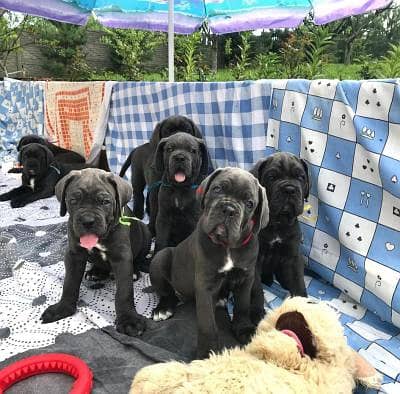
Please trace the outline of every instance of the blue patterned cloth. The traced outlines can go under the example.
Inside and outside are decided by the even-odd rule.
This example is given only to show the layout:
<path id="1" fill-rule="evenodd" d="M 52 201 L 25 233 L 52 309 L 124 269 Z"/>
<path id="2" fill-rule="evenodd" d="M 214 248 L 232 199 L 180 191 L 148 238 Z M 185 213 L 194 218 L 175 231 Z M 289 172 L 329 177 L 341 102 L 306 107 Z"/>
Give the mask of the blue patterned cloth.
<path id="1" fill-rule="evenodd" d="M 16 146 L 19 140 L 23 135 L 30 134 L 34 134 L 43 135 L 44 116 L 43 107 L 43 87 L 41 82 L 28 82 L 5 78 L 4 82 L 0 82 L 0 160 L 3 161 L 13 160 L 17 157 Z"/>
<path id="2" fill-rule="evenodd" d="M 127 82 L 115 84 L 112 93 L 106 143 L 107 152 L 111 170 L 118 173 L 121 167 L 132 149 L 148 141 L 157 123 L 167 117 L 173 115 L 185 115 L 192 119 L 200 128 L 205 139 L 214 168 L 226 166 L 239 166 L 247 169 L 265 155 L 265 131 L 268 119 L 268 113 L 270 98 L 270 84 L 261 82 L 184 83 L 175 83 Z"/>

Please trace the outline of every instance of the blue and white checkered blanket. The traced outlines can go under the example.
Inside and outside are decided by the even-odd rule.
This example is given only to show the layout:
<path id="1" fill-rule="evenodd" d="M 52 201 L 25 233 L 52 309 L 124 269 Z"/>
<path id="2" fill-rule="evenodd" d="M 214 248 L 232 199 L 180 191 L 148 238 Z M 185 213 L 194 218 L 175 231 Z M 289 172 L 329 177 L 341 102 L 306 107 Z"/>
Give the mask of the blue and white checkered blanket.
<path id="1" fill-rule="evenodd" d="M 258 82 L 184 83 L 175 83 L 127 82 L 116 84 L 113 90 L 110 107 L 110 113 L 106 141 L 107 153 L 111 169 L 118 173 L 126 158 L 132 149 L 148 141 L 157 122 L 171 115 L 185 115 L 189 117 L 199 126 L 206 141 L 214 168 L 226 166 L 240 166 L 244 168 L 249 168 L 259 159 L 265 156 L 265 131 L 267 123 L 270 98 L 270 84 Z"/>
<path id="2" fill-rule="evenodd" d="M 294 152 L 309 162 L 312 180 L 312 191 L 301 221 L 304 238 L 303 251 L 308 260 L 308 267 L 322 278 L 308 281 L 308 291 L 312 296 L 329 300 L 341 313 L 341 320 L 350 344 L 372 362 L 385 376 L 385 392 L 400 392 L 400 373 L 400 209 L 400 84 L 395 81 L 353 81 L 317 80 L 313 81 L 293 80 L 263 81 L 254 82 L 216 83 L 117 83 L 113 90 L 107 137 L 107 148 L 112 170 L 118 172 L 131 149 L 147 141 L 156 123 L 168 115 L 179 114 L 189 116 L 199 125 L 205 137 L 214 167 L 233 166 L 249 168 L 260 158 L 277 150 Z M 280 303 L 285 294 L 279 287 L 275 286 L 265 292 L 269 307 Z"/>

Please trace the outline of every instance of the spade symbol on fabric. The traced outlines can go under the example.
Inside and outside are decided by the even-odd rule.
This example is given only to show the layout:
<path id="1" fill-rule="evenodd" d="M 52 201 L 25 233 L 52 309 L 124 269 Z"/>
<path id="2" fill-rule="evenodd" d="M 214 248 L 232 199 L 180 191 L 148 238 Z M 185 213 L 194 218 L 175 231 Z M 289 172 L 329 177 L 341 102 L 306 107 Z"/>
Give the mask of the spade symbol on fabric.
<path id="1" fill-rule="evenodd" d="M 335 156 L 337 160 L 338 158 L 338 160 L 341 159 L 341 157 L 340 152 L 337 152 Z"/>
<path id="2" fill-rule="evenodd" d="M 391 179 L 392 184 L 393 183 L 397 183 L 398 181 L 398 179 L 396 175 L 393 175 Z"/>
<path id="3" fill-rule="evenodd" d="M 288 136 L 286 140 L 289 144 L 290 143 L 292 142 L 292 137 L 290 136 Z"/>

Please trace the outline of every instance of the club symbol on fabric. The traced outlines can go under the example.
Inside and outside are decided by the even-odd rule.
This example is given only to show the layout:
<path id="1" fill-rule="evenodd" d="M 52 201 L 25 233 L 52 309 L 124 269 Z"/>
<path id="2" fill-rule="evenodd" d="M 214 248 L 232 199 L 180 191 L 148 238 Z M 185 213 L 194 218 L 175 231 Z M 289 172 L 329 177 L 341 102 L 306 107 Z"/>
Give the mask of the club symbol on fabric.
<path id="1" fill-rule="evenodd" d="M 312 117 L 314 120 L 321 121 L 323 116 L 323 112 L 322 108 L 318 107 L 314 107 L 313 113 Z"/>
<path id="2" fill-rule="evenodd" d="M 400 217 L 400 208 L 393 206 L 393 212 L 392 210 L 394 216 Z"/>
<path id="3" fill-rule="evenodd" d="M 398 179 L 396 175 L 393 175 L 391 178 L 391 182 L 393 183 L 397 183 L 398 181 Z"/>
<path id="4" fill-rule="evenodd" d="M 382 277 L 379 275 L 377 275 L 377 281 L 375 283 L 375 287 L 380 287 L 382 284 Z"/>
<path id="5" fill-rule="evenodd" d="M 291 103 L 291 107 L 290 109 L 293 113 L 295 110 L 295 102 L 293 101 Z"/>
<path id="6" fill-rule="evenodd" d="M 313 153 L 315 152 L 315 149 L 310 147 L 310 152 Z M 308 145 L 312 145 L 313 143 L 313 141 L 308 141 Z M 309 147 L 305 146 L 305 150 L 307 151 Z"/>
<path id="7" fill-rule="evenodd" d="M 375 132 L 376 131 L 372 130 L 366 126 L 364 126 L 361 131 L 361 136 L 368 139 L 373 140 L 375 137 Z"/>
<path id="8" fill-rule="evenodd" d="M 326 190 L 330 192 L 334 192 L 336 187 L 336 185 L 332 183 L 328 183 L 327 188 Z"/>
<path id="9" fill-rule="evenodd" d="M 389 241 L 385 243 L 385 247 L 387 251 L 393 251 L 395 249 L 395 245 Z"/>
<path id="10" fill-rule="evenodd" d="M 369 201 L 371 197 L 371 194 L 365 191 L 361 191 L 360 194 L 361 198 L 360 199 L 360 205 L 365 205 L 365 206 L 367 209 L 369 205 Z"/>
<path id="11" fill-rule="evenodd" d="M 353 271 L 354 272 L 358 272 L 358 267 L 355 261 L 350 257 L 349 256 L 347 263 L 347 267 Z"/>
<path id="12" fill-rule="evenodd" d="M 324 243 L 322 251 L 323 254 L 328 254 L 328 249 L 329 245 L 326 243 Z"/>

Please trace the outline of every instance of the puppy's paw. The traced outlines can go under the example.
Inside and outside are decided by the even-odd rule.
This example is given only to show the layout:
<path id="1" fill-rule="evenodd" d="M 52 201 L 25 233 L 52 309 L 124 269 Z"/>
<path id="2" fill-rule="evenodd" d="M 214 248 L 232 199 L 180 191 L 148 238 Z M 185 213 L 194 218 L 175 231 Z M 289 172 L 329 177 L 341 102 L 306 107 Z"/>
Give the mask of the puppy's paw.
<path id="1" fill-rule="evenodd" d="M 51 323 L 72 315 L 75 313 L 76 309 L 75 307 L 66 305 L 60 302 L 59 303 L 49 306 L 43 313 L 40 318 L 43 324 Z"/>
<path id="2" fill-rule="evenodd" d="M 166 320 L 172 316 L 173 316 L 174 312 L 174 310 L 170 308 L 166 309 L 157 307 L 157 308 L 154 309 L 152 318 L 153 318 L 154 321 L 161 321 Z"/>
<path id="3" fill-rule="evenodd" d="M 137 314 L 132 314 L 130 315 L 126 315 L 118 317 L 116 323 L 116 327 L 117 331 L 123 334 L 134 337 L 142 335 L 146 328 L 146 323 L 145 318 Z"/>
<path id="4" fill-rule="evenodd" d="M 10 204 L 12 208 L 16 208 L 23 207 L 26 205 L 26 204 L 27 203 L 22 200 L 14 199 L 13 201 L 12 199 Z"/>
<path id="5" fill-rule="evenodd" d="M 5 201 L 9 200 L 7 193 L 3 193 L 5 194 L 1 194 L 0 197 L 0 201 Z"/>
<path id="6" fill-rule="evenodd" d="M 241 344 L 245 344 L 249 343 L 256 330 L 256 326 L 249 321 L 238 321 L 232 323 L 232 327 L 234 334 L 236 338 Z"/>

